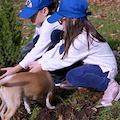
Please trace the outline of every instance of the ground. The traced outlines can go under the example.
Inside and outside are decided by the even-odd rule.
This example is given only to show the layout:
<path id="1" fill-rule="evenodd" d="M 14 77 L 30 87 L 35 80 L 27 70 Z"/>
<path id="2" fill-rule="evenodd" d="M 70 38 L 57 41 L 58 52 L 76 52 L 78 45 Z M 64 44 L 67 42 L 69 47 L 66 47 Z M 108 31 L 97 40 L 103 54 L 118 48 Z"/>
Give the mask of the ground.
<path id="1" fill-rule="evenodd" d="M 77 98 L 79 99 L 76 98 L 79 97 L 81 93 L 85 92 L 88 96 L 91 96 L 92 95 L 89 91 L 88 89 L 83 89 L 81 90 L 71 90 L 73 91 L 63 90 L 59 92 L 61 92 L 61 96 L 60 94 L 57 94 L 57 99 L 62 103 L 58 105 L 55 110 L 47 110 L 45 107 L 44 111 L 42 108 L 40 111 L 38 115 L 35 120 L 80 120 L 84 119 L 82 118 L 86 116 L 89 118 L 90 118 L 96 114 L 96 111 L 95 111 L 91 109 L 98 100 L 99 97 L 100 99 L 101 95 L 100 93 L 99 93 L 95 95 L 96 97 L 96 99 L 94 99 L 91 101 L 88 100 L 88 98 L 84 99 L 79 100 L 81 99 Z M 74 96 L 75 100 L 69 102 L 71 103 L 69 105 L 68 102 L 64 101 L 65 97 L 69 98 L 69 97 L 72 93 L 72 96 Z M 60 90 L 59 88 L 58 90 Z M 71 100 L 70 98 L 69 100 Z"/>
<path id="2" fill-rule="evenodd" d="M 103 92 L 94 91 L 93 89 L 82 89 L 68 90 L 57 88 L 56 87 L 53 95 L 52 104 L 56 106 L 56 108 L 52 110 L 49 110 L 45 105 L 45 99 L 42 99 L 38 102 L 33 102 L 34 104 L 35 105 L 39 107 L 39 113 L 36 118 L 32 119 L 30 119 L 28 114 L 26 112 L 23 106 L 22 104 L 18 112 L 14 115 L 14 119 L 12 120 L 99 120 L 94 116 L 98 116 L 101 115 L 100 110 L 104 108 L 100 108 L 96 111 L 95 109 L 92 109 L 94 106 L 99 100 L 102 96 Z M 112 120 L 115 120 L 119 115 L 120 108 L 117 108 L 117 107 L 113 109 L 114 119 Z M 81 98 L 82 96 L 83 98 L 83 99 Z M 118 119 L 116 120 L 120 120 L 120 119 Z M 84 94 L 85 96 L 82 95 Z M 66 100 L 67 98 L 67 102 Z M 104 120 L 106 120 L 105 118 Z M 33 107 L 33 104 L 32 105 Z"/>
<path id="3" fill-rule="evenodd" d="M 89 119 L 97 113 L 97 111 L 91 109 L 99 99 L 102 95 L 102 92 L 95 92 L 94 96 L 93 97 L 93 92 L 90 92 L 90 89 L 85 89 L 77 90 L 79 89 L 73 90 L 68 90 L 57 88 L 56 88 L 54 93 L 53 96 L 52 104 L 56 106 L 57 107 L 53 110 L 49 110 L 45 105 L 45 99 L 42 99 L 40 102 L 40 104 L 38 101 L 34 103 L 35 106 L 35 104 L 40 107 L 39 113 L 35 119 L 33 120 L 82 120 L 86 115 Z M 28 117 L 29 116 L 23 106 L 22 104 L 20 108 L 17 112 L 14 117 L 14 119 L 19 120 L 29 120 Z M 87 94 L 87 96 L 88 96 L 92 97 L 91 101 L 86 97 L 87 98 L 83 99 L 76 98 L 80 96 L 81 92 Z M 71 97 L 71 95 L 75 97 L 75 101 L 71 101 L 71 103 L 70 103 L 64 100 Z"/>
<path id="4" fill-rule="evenodd" d="M 23 101 L 20 107 L 13 117 L 12 120 L 120 120 L 120 116 L 119 113 L 120 109 L 120 105 L 119 103 L 116 107 L 114 104 L 118 102 L 113 101 L 113 108 L 108 107 L 108 110 L 103 108 L 95 109 L 94 107 L 99 100 L 102 96 L 103 92 L 101 92 L 91 89 L 81 88 L 72 90 L 68 90 L 62 89 L 56 86 L 53 92 L 52 105 L 56 106 L 56 108 L 52 110 L 48 109 L 45 104 L 45 96 L 43 97 L 39 100 L 35 101 L 31 100 L 31 105 L 32 113 L 33 117 L 27 113 L 23 105 Z M 102 115 L 103 114 L 108 114 L 108 119 L 98 119 L 97 117 Z M 34 113 L 34 112 L 33 108 L 37 109 L 38 113 Z M 2 72 L 0 72 L 0 75 L 4 73 Z M 37 115 L 34 115 L 35 114 Z M 109 119 L 110 118 L 112 119 Z"/>

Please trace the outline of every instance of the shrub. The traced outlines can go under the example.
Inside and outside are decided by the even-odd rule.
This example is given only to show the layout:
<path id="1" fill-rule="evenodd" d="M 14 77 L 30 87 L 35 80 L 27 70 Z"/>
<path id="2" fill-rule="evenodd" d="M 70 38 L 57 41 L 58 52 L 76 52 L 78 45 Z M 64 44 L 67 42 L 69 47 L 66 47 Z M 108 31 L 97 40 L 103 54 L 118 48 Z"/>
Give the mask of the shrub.
<path id="1" fill-rule="evenodd" d="M 15 3 L 11 0 L 0 0 L 0 67 L 12 66 L 15 65 L 16 62 L 18 58 L 19 58 L 18 53 L 20 50 L 21 43 L 22 37 L 21 29 L 22 25 L 19 21 L 19 18 L 18 18 L 16 13 L 18 12 L 14 9 L 13 4 Z"/>

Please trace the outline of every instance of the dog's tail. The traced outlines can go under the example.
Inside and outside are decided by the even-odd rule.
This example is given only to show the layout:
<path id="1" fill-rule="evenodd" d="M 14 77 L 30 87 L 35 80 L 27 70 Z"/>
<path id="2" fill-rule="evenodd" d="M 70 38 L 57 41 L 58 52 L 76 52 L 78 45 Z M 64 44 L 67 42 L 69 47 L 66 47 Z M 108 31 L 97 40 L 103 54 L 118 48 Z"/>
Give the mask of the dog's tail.
<path id="1" fill-rule="evenodd" d="M 12 79 L 16 74 L 14 74 L 9 76 L 8 76 L 0 80 L 0 86 L 2 86 Z"/>

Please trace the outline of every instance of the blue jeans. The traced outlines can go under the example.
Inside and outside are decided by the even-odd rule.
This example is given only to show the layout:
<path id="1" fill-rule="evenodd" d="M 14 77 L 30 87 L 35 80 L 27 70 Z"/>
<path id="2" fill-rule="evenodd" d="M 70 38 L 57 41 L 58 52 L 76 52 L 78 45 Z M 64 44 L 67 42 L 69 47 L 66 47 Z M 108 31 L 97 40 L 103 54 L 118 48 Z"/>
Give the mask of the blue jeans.
<path id="1" fill-rule="evenodd" d="M 24 47 L 21 51 L 22 54 L 24 54 L 24 56 L 29 52 L 30 52 L 33 47 L 34 47 L 38 40 L 40 35 L 38 35 L 33 39 L 26 45 Z"/>
<path id="2" fill-rule="evenodd" d="M 104 91 L 106 90 L 108 85 L 110 81 L 107 77 L 108 73 L 109 72 L 103 73 L 101 69 L 98 65 L 93 65 L 89 64 L 87 65 L 83 65 L 73 69 L 68 72 L 66 76 L 67 81 L 73 85 L 74 86 L 88 88 L 92 88 L 96 89 L 100 91 Z"/>

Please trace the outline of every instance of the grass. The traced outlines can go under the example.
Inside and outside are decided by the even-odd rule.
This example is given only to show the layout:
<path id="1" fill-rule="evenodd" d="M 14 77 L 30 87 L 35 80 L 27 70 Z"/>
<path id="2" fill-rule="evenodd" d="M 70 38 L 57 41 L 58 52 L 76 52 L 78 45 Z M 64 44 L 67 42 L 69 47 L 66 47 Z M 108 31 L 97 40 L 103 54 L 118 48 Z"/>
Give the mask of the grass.
<path id="1" fill-rule="evenodd" d="M 110 45 L 113 51 L 114 50 L 120 51 L 120 6 L 114 2 L 109 2 L 106 4 L 96 4 L 92 2 L 90 2 L 90 6 L 88 10 L 88 11 L 92 11 L 92 15 L 88 17 L 92 23 L 99 32 L 107 41 Z M 120 116 L 119 112 L 120 108 L 120 103 L 118 102 L 116 102 L 113 106 L 100 109 L 98 114 L 92 117 L 91 119 L 98 120 L 120 120 Z M 33 33 L 34 27 L 30 22 L 30 21 L 25 20 L 23 25 L 25 29 L 21 30 L 23 31 L 25 44 L 30 40 L 31 40 Z M 80 96 L 75 97 L 73 94 L 70 98 L 68 98 L 67 97 L 66 102 L 69 106 L 70 105 L 79 99 L 84 100 L 87 96 L 87 98 L 92 99 L 92 97 L 81 93 Z M 32 114 L 29 119 L 31 119 L 35 118 L 39 111 L 38 107 L 35 106 L 33 110 Z M 116 79 L 120 84 L 120 58 L 117 58 L 118 66 L 118 74 L 116 78 Z M 76 110 L 80 111 L 82 107 L 82 105 L 77 103 Z M 87 115 L 86 117 L 85 115 L 83 120 L 87 120 Z M 118 115 L 117 118 L 114 118 L 115 113 L 116 114 Z M 58 117 L 59 115 L 60 114 L 56 112 L 56 116 Z M 114 111 L 115 108 L 118 108 L 118 111 Z M 18 9 L 21 9 L 21 5 L 23 7 L 20 3 L 20 8 Z M 110 0 L 104 0 L 105 2 Z M 95 92 L 96 91 L 93 91 L 93 95 Z"/>
<path id="2" fill-rule="evenodd" d="M 96 7 L 93 5 L 88 9 L 91 10 L 93 14 L 93 15 L 89 17 L 90 19 L 90 20 L 99 32 L 108 42 L 113 50 L 119 49 L 117 48 L 120 47 L 120 33 L 119 35 L 120 31 L 120 23 L 119 25 L 120 19 L 120 11 L 119 13 L 120 9 L 119 6 L 118 6 L 114 4 L 113 4 L 112 8 L 109 4 L 107 6 L 101 5 L 100 5 Z"/>
<path id="3" fill-rule="evenodd" d="M 34 107 L 33 105 L 32 113 L 29 117 L 29 120 L 34 120 L 38 114 L 39 112 L 39 107 L 35 105 Z"/>
<path id="4" fill-rule="evenodd" d="M 97 120 L 120 120 L 119 109 L 118 111 L 114 111 L 115 108 L 120 108 L 120 105 L 117 101 L 113 106 L 109 107 L 107 107 L 99 111 L 99 115 L 91 117 L 94 118 Z M 116 114 L 118 114 L 118 117 L 116 118 L 113 116 Z"/>

